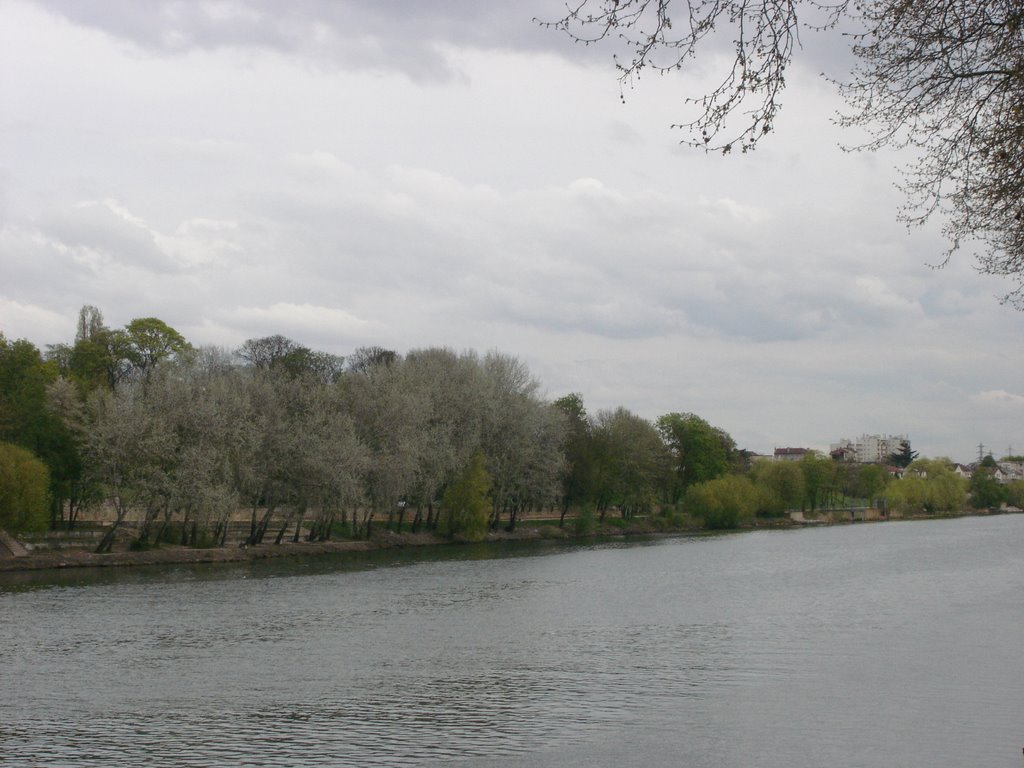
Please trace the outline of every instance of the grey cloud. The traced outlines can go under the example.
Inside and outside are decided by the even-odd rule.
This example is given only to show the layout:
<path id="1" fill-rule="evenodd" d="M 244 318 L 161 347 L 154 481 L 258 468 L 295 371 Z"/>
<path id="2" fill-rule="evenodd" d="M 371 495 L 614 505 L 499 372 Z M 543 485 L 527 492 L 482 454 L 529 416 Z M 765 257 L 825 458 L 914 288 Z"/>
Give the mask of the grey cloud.
<path id="1" fill-rule="evenodd" d="M 150 51 L 172 53 L 194 49 L 214 49 L 226 47 L 256 47 L 332 61 L 343 68 L 359 70 L 398 70 L 417 80 L 448 80 L 455 74 L 438 46 L 448 44 L 487 48 L 557 50 L 570 44 L 558 34 L 541 29 L 533 17 L 552 18 L 561 12 L 560 4 L 551 0 L 517 4 L 513 13 L 505 3 L 483 3 L 472 0 L 448 0 L 426 3 L 380 0 L 370 3 L 353 0 L 292 0 L 284 4 L 275 0 L 251 0 L 238 4 L 169 0 L 140 3 L 130 0 L 115 0 L 101 4 L 62 0 L 37 0 L 41 4 L 80 25 L 96 28 Z"/>
<path id="2" fill-rule="evenodd" d="M 40 229 L 70 249 L 85 249 L 97 254 L 100 258 L 123 264 L 129 264 L 160 272 L 177 271 L 177 266 L 158 244 L 151 230 L 114 212 L 107 204 L 91 203 L 53 212 L 40 222 Z"/>

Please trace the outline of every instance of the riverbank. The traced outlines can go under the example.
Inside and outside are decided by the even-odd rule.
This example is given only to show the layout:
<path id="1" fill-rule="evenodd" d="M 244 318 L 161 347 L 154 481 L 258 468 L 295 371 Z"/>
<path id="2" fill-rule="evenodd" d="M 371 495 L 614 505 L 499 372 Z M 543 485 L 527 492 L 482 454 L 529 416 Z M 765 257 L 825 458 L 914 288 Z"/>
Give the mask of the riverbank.
<path id="1" fill-rule="evenodd" d="M 167 545 L 139 551 L 125 549 L 99 554 L 85 549 L 71 548 L 33 551 L 21 556 L 0 556 L 0 572 L 77 568 L 147 566 L 156 565 L 243 562 L 277 558 L 293 558 L 314 557 L 343 553 L 430 546 L 449 546 L 465 542 L 428 532 L 398 533 L 378 528 L 369 539 L 316 542 L 286 540 L 279 544 L 272 543 L 249 546 L 194 548 Z M 493 542 L 541 540 L 570 540 L 578 538 L 616 538 L 652 535 L 657 532 L 643 524 L 624 528 L 606 528 L 583 537 L 553 526 L 523 527 L 511 533 L 502 531 L 489 533 L 483 541 Z M 693 532 L 681 530 L 671 532 L 678 534 Z"/>
<path id="2" fill-rule="evenodd" d="M 74 568 L 95 568 L 243 562 L 279 558 L 319 557 L 334 554 L 404 548 L 453 545 L 467 543 L 429 532 L 394 532 L 379 527 L 369 539 L 316 542 L 286 540 L 279 544 L 201 548 L 167 545 L 143 550 L 119 549 L 101 554 L 82 548 L 70 548 L 37 550 L 15 556 L 0 547 L 0 572 L 29 571 Z M 715 533 L 701 528 L 685 527 L 667 529 L 654 527 L 642 519 L 621 527 L 605 525 L 586 534 L 577 534 L 572 530 L 551 525 L 523 526 L 512 532 L 489 532 L 482 542 L 561 540 L 612 540 L 632 537 L 679 536 Z M 889 522 L 885 519 L 866 520 L 862 519 L 799 520 L 778 518 L 738 529 L 751 530 Z M 954 514 L 904 516 L 893 520 L 930 520 L 1003 513 L 998 511 L 979 510 Z"/>

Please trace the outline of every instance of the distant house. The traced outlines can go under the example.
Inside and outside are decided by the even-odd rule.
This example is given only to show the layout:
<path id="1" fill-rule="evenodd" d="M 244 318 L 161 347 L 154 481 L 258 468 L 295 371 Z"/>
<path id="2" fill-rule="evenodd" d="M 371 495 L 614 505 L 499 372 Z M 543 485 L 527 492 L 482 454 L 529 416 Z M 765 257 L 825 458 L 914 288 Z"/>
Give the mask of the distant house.
<path id="1" fill-rule="evenodd" d="M 1024 462 L 1006 461 L 998 461 L 997 466 L 1004 478 L 1003 482 L 1012 482 L 1018 480 L 1024 480 Z"/>
<path id="2" fill-rule="evenodd" d="M 952 466 L 953 473 L 958 476 L 969 480 L 974 470 L 968 465 L 958 463 L 954 463 Z"/>
<path id="3" fill-rule="evenodd" d="M 831 447 L 830 456 L 834 461 L 847 462 L 857 462 L 857 452 L 856 447 L 852 445 L 835 444 Z"/>
<path id="4" fill-rule="evenodd" d="M 782 461 L 800 461 L 806 456 L 814 453 L 813 449 L 793 447 L 786 447 L 782 448 L 776 448 L 774 452 L 774 459 Z"/>
<path id="5" fill-rule="evenodd" d="M 954 470 L 959 476 L 969 478 L 978 468 L 985 468 L 998 483 L 1005 484 L 1019 480 L 1024 480 L 1024 462 L 1015 462 L 999 461 L 992 464 L 980 463 L 976 462 L 968 465 L 956 464 Z"/>

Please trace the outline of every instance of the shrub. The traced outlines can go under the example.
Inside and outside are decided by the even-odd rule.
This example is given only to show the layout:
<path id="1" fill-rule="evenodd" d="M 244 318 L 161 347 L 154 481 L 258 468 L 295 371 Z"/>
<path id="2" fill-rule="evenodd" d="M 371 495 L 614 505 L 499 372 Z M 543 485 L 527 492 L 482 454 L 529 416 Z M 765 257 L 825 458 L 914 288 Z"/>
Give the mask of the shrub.
<path id="1" fill-rule="evenodd" d="M 46 530 L 49 518 L 49 473 L 45 465 L 31 451 L 9 443 L 0 443 L 0 527 L 12 532 L 40 532 Z"/>
<path id="2" fill-rule="evenodd" d="M 703 519 L 705 529 L 720 529 L 737 528 L 741 523 L 752 521 L 759 499 L 757 489 L 747 477 L 731 475 L 695 485 L 688 489 L 685 499 L 685 505 L 688 512 Z"/>
<path id="3" fill-rule="evenodd" d="M 593 533 L 595 528 L 595 519 L 593 510 L 588 506 L 580 510 L 574 521 L 574 533 L 577 535 L 589 535 Z"/>
<path id="4" fill-rule="evenodd" d="M 460 535 L 470 540 L 479 540 L 485 535 L 488 522 L 488 513 L 490 508 L 489 493 L 492 479 L 486 469 L 486 461 L 483 453 L 478 453 L 457 480 L 448 487 L 443 496 L 442 504 L 446 512 L 447 531 L 450 536 Z"/>

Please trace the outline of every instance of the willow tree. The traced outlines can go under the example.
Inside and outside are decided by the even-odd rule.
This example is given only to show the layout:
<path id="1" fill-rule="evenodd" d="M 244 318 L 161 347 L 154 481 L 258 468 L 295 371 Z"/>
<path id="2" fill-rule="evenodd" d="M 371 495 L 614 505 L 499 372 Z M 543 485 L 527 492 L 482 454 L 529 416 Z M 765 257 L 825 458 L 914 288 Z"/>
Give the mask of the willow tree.
<path id="1" fill-rule="evenodd" d="M 870 139 L 858 148 L 875 149 L 885 147 L 914 150 L 917 158 L 904 169 L 905 208 L 899 213 L 904 222 L 921 224 L 937 213 L 942 216 L 950 254 L 970 240 L 982 272 L 1009 277 L 1015 286 L 1003 300 L 1024 307 L 1024 151 L 1024 8 L 1018 0 L 676 0 L 576 0 L 562 19 L 540 22 L 564 32 L 579 43 L 617 46 L 615 61 L 623 88 L 630 87 L 646 72 L 668 73 L 687 69 L 696 57 L 715 62 L 721 50 L 732 50 L 709 92 L 688 95 L 683 100 L 685 143 L 712 151 L 752 150 L 774 128 L 787 73 L 799 49 L 801 34 L 831 32 L 851 47 L 855 63 L 850 71 L 833 79 L 849 106 L 839 124 L 867 129 Z"/>
<path id="2" fill-rule="evenodd" d="M 0 441 L 0 528 L 13 532 L 40 532 L 46 529 L 48 521 L 49 493 L 50 478 L 46 465 L 31 452 L 23 447 Z"/>

